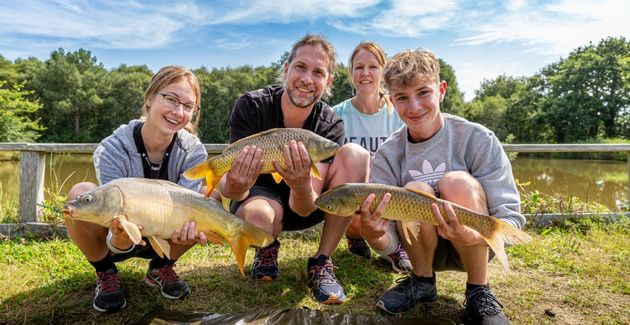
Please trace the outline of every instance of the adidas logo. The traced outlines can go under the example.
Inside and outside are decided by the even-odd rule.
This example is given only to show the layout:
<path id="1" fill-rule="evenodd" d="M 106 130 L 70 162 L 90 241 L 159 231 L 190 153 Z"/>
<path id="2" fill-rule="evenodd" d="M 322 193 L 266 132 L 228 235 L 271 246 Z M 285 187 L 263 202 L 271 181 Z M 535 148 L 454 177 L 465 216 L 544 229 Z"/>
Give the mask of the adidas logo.
<path id="1" fill-rule="evenodd" d="M 422 171 L 419 171 L 411 169 L 409 171 L 411 178 L 415 181 L 421 181 L 426 183 L 433 187 L 437 194 L 437 186 L 439 181 L 445 172 L 445 163 L 443 162 L 434 168 L 428 160 L 424 160 L 422 164 Z"/>

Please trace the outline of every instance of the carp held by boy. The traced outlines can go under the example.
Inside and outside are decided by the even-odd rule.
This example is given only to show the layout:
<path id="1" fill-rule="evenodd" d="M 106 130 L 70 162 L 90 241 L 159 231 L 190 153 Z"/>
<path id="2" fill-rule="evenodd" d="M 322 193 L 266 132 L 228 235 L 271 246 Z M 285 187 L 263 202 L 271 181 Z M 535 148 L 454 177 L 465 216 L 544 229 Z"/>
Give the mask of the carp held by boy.
<path id="1" fill-rule="evenodd" d="M 357 183 L 348 183 L 336 187 L 327 191 L 315 200 L 315 205 L 324 212 L 344 217 L 349 217 L 360 211 L 362 204 L 369 194 L 373 193 L 377 196 L 370 206 L 370 212 L 374 211 L 386 193 L 391 193 L 391 198 L 381 215 L 385 219 L 402 221 L 402 226 L 408 242 L 410 230 L 414 236 L 419 232 L 418 223 L 426 223 L 438 225 L 430 207 L 432 203 L 436 203 L 442 215 L 446 217 L 446 211 L 444 205 L 446 201 L 424 192 L 393 186 L 381 184 Z M 479 232 L 483 237 L 505 269 L 509 271 L 509 266 L 504 249 L 504 244 L 514 245 L 531 241 L 531 237 L 526 233 L 508 223 L 494 217 L 478 213 L 454 203 L 449 202 L 452 206 L 460 224 L 467 226 Z"/>

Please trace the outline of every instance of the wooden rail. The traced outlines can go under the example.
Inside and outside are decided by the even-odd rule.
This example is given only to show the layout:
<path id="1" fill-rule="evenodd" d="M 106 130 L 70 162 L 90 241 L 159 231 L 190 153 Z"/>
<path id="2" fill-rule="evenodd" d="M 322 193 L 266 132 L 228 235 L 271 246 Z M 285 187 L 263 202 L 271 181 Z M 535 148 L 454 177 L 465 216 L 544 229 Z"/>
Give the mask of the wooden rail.
<path id="1" fill-rule="evenodd" d="M 20 168 L 19 223 L 33 223 L 41 220 L 41 208 L 38 204 L 42 202 L 44 197 L 44 173 L 47 153 L 93 153 L 98 144 L 60 143 L 0 143 L 0 151 L 20 151 Z M 627 197 L 630 201 L 630 144 L 504 144 L 503 148 L 507 152 L 627 152 L 628 177 Z M 220 154 L 227 144 L 204 144 L 209 154 Z"/>

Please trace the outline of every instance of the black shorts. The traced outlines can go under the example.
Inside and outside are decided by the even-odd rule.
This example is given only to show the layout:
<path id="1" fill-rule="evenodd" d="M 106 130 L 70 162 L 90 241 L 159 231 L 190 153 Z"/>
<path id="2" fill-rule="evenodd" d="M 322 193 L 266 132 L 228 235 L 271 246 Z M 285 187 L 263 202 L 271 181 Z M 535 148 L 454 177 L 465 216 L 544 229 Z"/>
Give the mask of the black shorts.
<path id="1" fill-rule="evenodd" d="M 143 239 L 147 244 L 144 246 L 136 245 L 133 250 L 127 253 L 119 254 L 112 253 L 112 258 L 114 262 L 118 262 L 126 260 L 130 258 L 135 257 L 149 259 L 159 258 L 158 254 L 155 251 L 149 243 L 148 238 L 143 237 Z"/>
<path id="2" fill-rule="evenodd" d="M 274 200 L 282 205 L 283 211 L 282 230 L 285 231 L 301 230 L 309 228 L 323 221 L 324 219 L 324 213 L 318 209 L 316 210 L 308 216 L 304 217 L 300 216 L 290 209 L 289 204 L 289 199 L 290 191 L 288 186 L 280 186 L 273 188 L 255 185 L 251 188 L 248 197 L 242 201 L 232 201 L 230 205 L 230 212 L 235 214 L 242 203 L 250 197 L 259 196 L 265 197 Z"/>
<path id="3" fill-rule="evenodd" d="M 433 267 L 434 271 L 443 271 L 450 270 L 461 271 L 465 271 L 464 266 L 456 249 L 453 245 L 452 242 L 438 235 L 438 242 L 434 254 Z M 494 257 L 494 253 L 490 248 L 489 253 L 489 262 Z"/>

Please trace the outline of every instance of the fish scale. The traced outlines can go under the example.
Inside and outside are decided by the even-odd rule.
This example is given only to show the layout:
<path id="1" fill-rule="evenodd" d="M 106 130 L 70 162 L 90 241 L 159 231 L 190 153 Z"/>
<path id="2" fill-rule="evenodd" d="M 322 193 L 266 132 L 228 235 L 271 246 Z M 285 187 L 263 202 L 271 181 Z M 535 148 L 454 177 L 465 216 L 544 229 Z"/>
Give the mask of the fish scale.
<path id="1" fill-rule="evenodd" d="M 442 215 L 447 220 L 445 206 L 446 201 L 424 192 L 411 190 L 400 187 L 381 184 L 353 183 L 341 185 L 329 190 L 316 199 L 314 203 L 319 209 L 330 214 L 345 217 L 351 216 L 359 212 L 362 204 L 369 194 L 373 193 L 377 196 L 370 206 L 371 213 L 375 211 L 383 196 L 387 193 L 391 193 L 391 198 L 381 215 L 385 219 L 402 221 L 406 236 L 412 230 L 414 235 L 418 232 L 417 223 L 425 223 L 438 225 L 430 207 L 432 203 L 436 203 Z M 504 244 L 514 245 L 531 241 L 531 236 L 511 225 L 494 217 L 478 213 L 454 203 L 450 203 L 454 210 L 460 224 L 467 226 L 479 232 L 484 238 L 506 270 L 510 270 L 504 250 Z"/>
<path id="2" fill-rule="evenodd" d="M 319 177 L 319 173 L 314 164 L 334 155 L 338 151 L 340 147 L 337 143 L 318 135 L 311 131 L 305 129 L 295 128 L 273 128 L 241 139 L 231 144 L 224 150 L 222 154 L 211 158 L 204 162 L 192 167 L 184 172 L 184 176 L 189 179 L 200 179 L 205 177 L 207 188 L 207 195 L 209 195 L 222 176 L 232 168 L 232 165 L 240 153 L 246 146 L 255 147 L 262 151 L 263 166 L 261 174 L 277 173 L 272 163 L 275 159 L 281 167 L 285 169 L 284 152 L 284 147 L 292 140 L 303 143 L 309 155 L 311 162 L 311 172 L 315 177 Z M 274 175 L 274 179 L 278 182 L 280 181 L 280 175 Z"/>
<path id="3" fill-rule="evenodd" d="M 269 245 L 274 239 L 272 235 L 226 211 L 221 204 L 213 199 L 206 198 L 201 194 L 168 181 L 139 178 L 121 178 L 100 186 L 79 196 L 74 200 L 64 204 L 64 215 L 73 220 L 79 220 L 110 227 L 114 218 L 118 218 L 124 230 L 137 245 L 143 237 L 149 238 L 149 243 L 158 254 L 170 258 L 170 244 L 167 240 L 171 238 L 174 231 L 180 231 L 186 221 L 195 221 L 196 236 L 200 232 L 204 232 L 210 242 L 222 244 L 222 238 L 229 244 L 235 256 L 240 272 L 244 274 L 244 262 L 246 251 L 249 246 L 263 247 Z"/>

